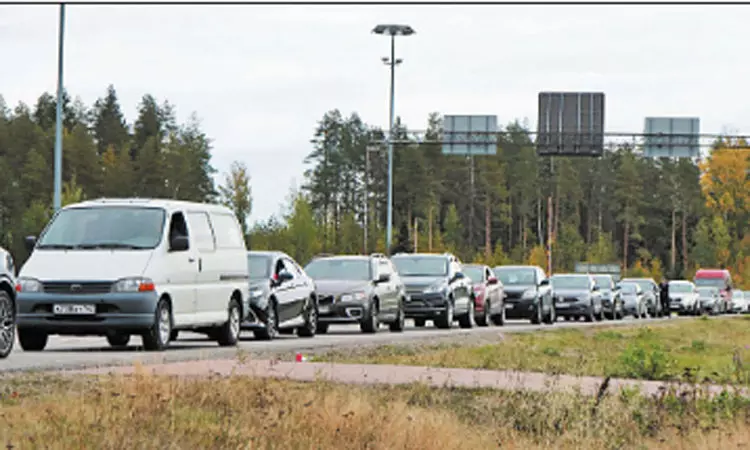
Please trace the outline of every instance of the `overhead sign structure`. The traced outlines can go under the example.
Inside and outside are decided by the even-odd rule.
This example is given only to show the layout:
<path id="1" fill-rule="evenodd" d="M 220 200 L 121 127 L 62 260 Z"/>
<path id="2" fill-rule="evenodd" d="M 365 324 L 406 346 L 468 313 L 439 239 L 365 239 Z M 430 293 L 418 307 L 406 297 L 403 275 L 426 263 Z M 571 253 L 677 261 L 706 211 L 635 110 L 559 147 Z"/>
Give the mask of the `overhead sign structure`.
<path id="1" fill-rule="evenodd" d="M 619 263 L 607 264 L 598 264 L 583 262 L 578 262 L 575 266 L 575 273 L 602 274 L 612 275 L 615 281 L 619 281 L 621 274 L 621 266 Z"/>
<path id="2" fill-rule="evenodd" d="M 586 92 L 540 92 L 539 97 L 537 132 L 537 151 L 538 155 L 555 156 L 602 156 L 604 147 L 604 125 L 605 97 L 604 93 Z"/>
<path id="3" fill-rule="evenodd" d="M 443 121 L 442 153 L 448 155 L 465 155 L 469 156 L 482 155 L 495 155 L 497 150 L 497 116 L 491 115 L 445 115 Z"/>
<path id="4" fill-rule="evenodd" d="M 664 157 L 673 158 L 695 158 L 700 156 L 700 119 L 695 117 L 647 117 L 645 121 L 644 136 L 644 153 L 645 157 L 658 158 Z"/>

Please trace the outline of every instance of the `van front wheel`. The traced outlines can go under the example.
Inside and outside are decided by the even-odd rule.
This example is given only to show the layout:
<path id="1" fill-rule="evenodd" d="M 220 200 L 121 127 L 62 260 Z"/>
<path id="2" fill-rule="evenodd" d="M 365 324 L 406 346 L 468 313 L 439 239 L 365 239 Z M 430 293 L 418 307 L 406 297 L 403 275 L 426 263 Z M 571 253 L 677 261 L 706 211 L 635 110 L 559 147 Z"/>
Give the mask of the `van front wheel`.
<path id="1" fill-rule="evenodd" d="M 164 299 L 160 299 L 155 312 L 154 323 L 148 331 L 142 335 L 143 345 L 147 351 L 160 351 L 166 349 L 169 343 L 172 330 L 171 310 L 168 302 Z"/>

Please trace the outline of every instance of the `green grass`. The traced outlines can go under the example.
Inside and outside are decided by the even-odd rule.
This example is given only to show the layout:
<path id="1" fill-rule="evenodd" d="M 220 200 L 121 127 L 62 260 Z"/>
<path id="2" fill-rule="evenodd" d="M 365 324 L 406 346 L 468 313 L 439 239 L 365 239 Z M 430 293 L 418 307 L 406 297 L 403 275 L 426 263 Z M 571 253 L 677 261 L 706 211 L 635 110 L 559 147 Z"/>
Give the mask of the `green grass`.
<path id="1" fill-rule="evenodd" d="M 330 352 L 314 358 L 318 360 L 343 362 L 414 365 L 442 367 L 489 369 L 493 370 L 510 369 L 561 374 L 607 376 L 655 380 L 676 380 L 750 385 L 750 317 L 733 318 L 684 320 L 648 325 L 566 329 L 542 332 L 505 334 L 502 342 L 477 346 L 461 346 L 448 344 L 428 345 L 400 345 L 344 352 Z"/>

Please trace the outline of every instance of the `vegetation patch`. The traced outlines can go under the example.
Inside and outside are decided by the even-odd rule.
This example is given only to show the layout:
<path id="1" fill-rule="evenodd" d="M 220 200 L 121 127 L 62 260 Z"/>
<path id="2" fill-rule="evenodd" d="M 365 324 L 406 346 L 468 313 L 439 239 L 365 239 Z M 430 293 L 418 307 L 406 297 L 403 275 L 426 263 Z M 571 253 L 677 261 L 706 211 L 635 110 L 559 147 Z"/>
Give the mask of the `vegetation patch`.
<path id="1" fill-rule="evenodd" d="M 612 449 L 637 447 L 658 448 L 723 448 L 725 444 L 734 448 L 750 442 L 750 400 L 729 393 L 710 400 L 697 391 L 680 396 L 668 391 L 656 398 L 646 398 L 631 390 L 594 397 L 563 393 L 432 388 L 419 383 L 406 386 L 355 387 L 320 381 L 309 383 L 235 376 L 192 379 L 138 374 L 130 376 L 90 376 L 64 377 L 26 374 L 4 378 L 0 390 L 0 438 L 7 448 L 104 449 L 134 448 L 145 449 L 192 448 L 344 449 L 505 448 L 515 449 L 564 448 Z"/>
<path id="2" fill-rule="evenodd" d="M 501 342 L 472 346 L 460 346 L 448 344 L 404 344 L 368 349 L 331 352 L 319 356 L 314 359 L 329 361 L 500 370 L 506 369 L 577 375 L 608 376 L 649 380 L 750 384 L 750 322 L 747 317 L 705 320 L 684 320 L 629 327 L 623 326 L 580 329 L 563 329 L 538 333 L 519 333 Z"/>

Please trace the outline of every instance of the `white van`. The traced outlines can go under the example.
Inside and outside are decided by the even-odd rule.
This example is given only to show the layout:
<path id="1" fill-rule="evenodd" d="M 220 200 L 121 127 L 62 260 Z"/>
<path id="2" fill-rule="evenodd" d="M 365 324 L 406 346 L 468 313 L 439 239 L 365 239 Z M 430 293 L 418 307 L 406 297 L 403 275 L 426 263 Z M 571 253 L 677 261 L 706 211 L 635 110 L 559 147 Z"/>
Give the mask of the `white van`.
<path id="1" fill-rule="evenodd" d="M 180 330 L 192 330 L 206 334 L 223 346 L 237 345 L 242 320 L 247 312 L 249 282 L 246 249 L 239 225 L 232 211 L 225 206 L 156 199 L 100 199 L 66 206 L 55 215 L 37 240 L 33 235 L 25 241 L 32 255 L 20 271 L 16 287 L 18 337 L 22 348 L 27 351 L 43 351 L 49 335 L 105 335 L 112 346 L 126 346 L 132 334 L 141 335 L 146 350 L 163 350 Z"/>

